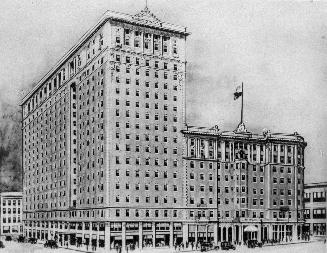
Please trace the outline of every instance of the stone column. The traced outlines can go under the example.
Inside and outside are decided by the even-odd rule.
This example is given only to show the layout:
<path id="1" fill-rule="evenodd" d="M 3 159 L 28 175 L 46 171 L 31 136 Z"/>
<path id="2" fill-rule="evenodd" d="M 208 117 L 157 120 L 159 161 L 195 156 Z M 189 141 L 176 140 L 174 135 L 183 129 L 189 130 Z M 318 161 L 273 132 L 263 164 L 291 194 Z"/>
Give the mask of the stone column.
<path id="1" fill-rule="evenodd" d="M 106 252 L 110 250 L 111 245 L 110 238 L 110 232 L 111 234 L 110 227 L 110 222 L 106 222 L 105 225 L 105 250 Z M 84 240 L 84 225 L 83 228 L 82 240 Z"/>
<path id="2" fill-rule="evenodd" d="M 233 236 L 232 240 L 233 238 L 233 241 L 236 241 L 236 227 L 234 224 L 232 227 L 232 232 Z"/>
<path id="3" fill-rule="evenodd" d="M 262 231 L 263 233 L 262 229 L 263 231 L 263 226 L 260 224 L 258 227 L 258 238 L 257 239 L 260 243 L 262 240 Z"/>
<path id="4" fill-rule="evenodd" d="M 268 230 L 268 238 L 269 240 L 273 239 L 273 226 L 274 225 L 270 224 L 267 226 Z"/>
<path id="5" fill-rule="evenodd" d="M 297 239 L 297 228 L 296 224 L 293 224 L 292 227 L 292 241 L 297 241 L 298 237 Z"/>
<path id="6" fill-rule="evenodd" d="M 143 247 L 143 226 L 142 222 L 139 222 L 139 249 L 141 249 L 142 251 Z"/>
<path id="7" fill-rule="evenodd" d="M 70 246 L 70 234 L 68 234 L 67 236 L 67 240 L 69 241 L 67 241 L 69 246 Z M 91 235 L 89 236 L 91 237 Z M 91 240 L 91 238 L 89 239 Z"/>
<path id="8" fill-rule="evenodd" d="M 209 144 L 207 140 L 204 142 L 204 148 L 205 146 L 204 151 L 205 157 L 209 157 Z"/>
<path id="9" fill-rule="evenodd" d="M 221 144 L 221 153 L 222 159 L 220 160 L 225 161 L 225 154 L 226 150 L 225 152 L 226 146 L 224 141 L 222 141 Z"/>
<path id="10" fill-rule="evenodd" d="M 195 243 L 199 242 L 198 241 L 198 226 L 196 223 L 195 228 Z"/>
<path id="11" fill-rule="evenodd" d="M 99 232 L 98 230 L 97 235 L 96 248 L 99 249 L 99 243 L 100 235 L 99 237 Z"/>
<path id="12" fill-rule="evenodd" d="M 186 243 L 188 240 L 188 224 L 184 223 L 183 223 L 182 227 L 183 231 L 183 242 L 185 246 L 186 244 Z"/>
<path id="13" fill-rule="evenodd" d="M 152 237 L 153 241 L 153 246 L 155 249 L 156 244 L 155 246 L 156 236 L 156 231 L 155 222 L 152 223 L 153 231 L 153 239 Z"/>
<path id="14" fill-rule="evenodd" d="M 125 252 L 126 250 L 126 222 L 122 222 L 122 251 Z"/>
<path id="15" fill-rule="evenodd" d="M 282 226 L 284 226 L 284 239 L 283 237 L 284 241 L 286 241 L 286 237 L 287 233 L 286 231 L 287 227 L 286 224 Z"/>
<path id="16" fill-rule="evenodd" d="M 169 247 L 172 248 L 173 248 L 174 244 L 174 238 L 173 234 L 174 236 L 173 229 L 173 222 L 170 222 L 170 228 L 169 233 L 170 231 L 169 236 L 170 236 L 169 241 Z"/>
<path id="17" fill-rule="evenodd" d="M 218 243 L 218 226 L 216 222 L 213 226 L 214 228 L 213 227 L 214 231 L 214 244 L 217 245 Z"/>

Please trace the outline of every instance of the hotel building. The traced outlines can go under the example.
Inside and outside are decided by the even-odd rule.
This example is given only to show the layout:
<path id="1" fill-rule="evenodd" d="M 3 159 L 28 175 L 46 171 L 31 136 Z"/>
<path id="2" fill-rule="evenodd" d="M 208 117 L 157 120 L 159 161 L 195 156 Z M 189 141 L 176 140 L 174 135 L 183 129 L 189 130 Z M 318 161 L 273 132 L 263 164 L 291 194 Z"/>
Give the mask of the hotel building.
<path id="1" fill-rule="evenodd" d="M 272 134 L 268 131 L 258 134 L 248 132 L 243 125 L 235 131 L 220 131 L 218 127 L 209 129 L 196 127 L 189 127 L 183 131 L 186 143 L 185 162 L 185 202 L 186 216 L 189 221 L 189 238 L 196 240 L 233 241 L 245 241 L 249 239 L 287 241 L 301 239 L 302 233 L 304 204 L 303 200 L 304 182 L 304 151 L 306 144 L 301 136 L 296 133 L 288 135 L 284 134 Z M 198 225 L 191 224 L 193 219 Z M 215 231 L 219 232 L 215 236 Z"/>
<path id="2" fill-rule="evenodd" d="M 318 237 L 326 237 L 326 226 L 327 222 L 326 213 L 327 203 L 326 199 L 327 189 L 327 182 L 322 182 L 320 183 L 315 183 L 305 184 L 304 189 L 305 193 L 304 197 L 305 207 L 305 222 L 306 230 L 311 236 Z"/>
<path id="3" fill-rule="evenodd" d="M 15 235 L 19 235 L 23 233 L 23 228 L 22 217 L 23 213 L 22 206 L 22 192 L 2 192 L 0 195 L 0 236 L 5 236 L 9 235 L 11 236 Z"/>
<path id="4" fill-rule="evenodd" d="M 188 33 L 186 28 L 160 21 L 146 8 L 137 14 L 131 15 L 108 11 L 80 40 L 37 84 L 22 100 L 23 123 L 24 217 L 24 234 L 29 237 L 35 237 L 42 240 L 55 239 L 62 245 L 86 244 L 106 248 L 131 244 L 141 247 L 148 245 L 173 245 L 174 240 L 182 240 L 182 221 L 184 217 L 183 186 L 185 182 L 183 171 L 183 137 L 180 131 L 184 128 L 185 116 L 185 44 Z"/>
<path id="5" fill-rule="evenodd" d="M 217 129 L 193 128 L 185 126 L 185 80 L 186 68 L 185 45 L 188 34 L 186 28 L 161 21 L 146 8 L 137 14 L 131 15 L 108 11 L 48 73 L 22 101 L 23 122 L 24 216 L 24 235 L 42 240 L 55 239 L 61 245 L 93 245 L 98 248 L 111 249 L 119 245 L 124 249 L 128 244 L 132 247 L 158 247 L 203 240 L 221 241 L 225 240 L 240 241 L 255 237 L 265 239 L 290 239 L 300 235 L 303 222 L 303 183 L 305 142 L 299 134 L 286 135 L 265 133 L 261 135 L 249 133 L 243 128 L 236 132 L 222 132 Z"/>

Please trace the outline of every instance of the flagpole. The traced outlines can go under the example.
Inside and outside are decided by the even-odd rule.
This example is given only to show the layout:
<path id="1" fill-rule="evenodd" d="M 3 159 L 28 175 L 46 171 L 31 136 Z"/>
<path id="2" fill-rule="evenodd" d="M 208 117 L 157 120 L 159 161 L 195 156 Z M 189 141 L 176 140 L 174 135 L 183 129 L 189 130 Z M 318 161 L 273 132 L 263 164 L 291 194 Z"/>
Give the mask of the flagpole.
<path id="1" fill-rule="evenodd" d="M 242 125 L 243 121 L 243 100 L 244 96 L 243 85 L 243 81 L 242 84 L 242 93 L 241 100 L 242 98 L 241 105 L 241 122 L 240 122 Z"/>

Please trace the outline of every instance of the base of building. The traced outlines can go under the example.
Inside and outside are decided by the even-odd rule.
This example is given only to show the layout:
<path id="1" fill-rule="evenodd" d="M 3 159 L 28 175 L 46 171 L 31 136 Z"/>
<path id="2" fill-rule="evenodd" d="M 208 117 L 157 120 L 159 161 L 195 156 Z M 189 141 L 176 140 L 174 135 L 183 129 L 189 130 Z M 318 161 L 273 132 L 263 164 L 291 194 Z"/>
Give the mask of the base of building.
<path id="1" fill-rule="evenodd" d="M 64 223 L 52 222 L 50 228 L 34 227 L 25 226 L 24 235 L 28 238 L 36 238 L 41 241 L 52 240 L 56 240 L 60 247 L 67 248 L 78 249 L 84 251 L 106 251 L 113 250 L 117 252 L 122 251 L 141 249 L 151 249 L 156 248 L 160 249 L 171 248 L 179 249 L 187 248 L 194 249 L 199 248 L 202 242 L 211 242 L 215 245 L 219 245 L 220 242 L 229 241 L 238 245 L 246 244 L 248 240 L 256 240 L 260 242 L 292 242 L 303 239 L 302 230 L 302 224 L 284 222 L 235 222 L 231 223 L 219 222 L 206 222 L 191 223 L 175 222 L 110 222 L 94 223 L 90 227 L 90 222 Z"/>

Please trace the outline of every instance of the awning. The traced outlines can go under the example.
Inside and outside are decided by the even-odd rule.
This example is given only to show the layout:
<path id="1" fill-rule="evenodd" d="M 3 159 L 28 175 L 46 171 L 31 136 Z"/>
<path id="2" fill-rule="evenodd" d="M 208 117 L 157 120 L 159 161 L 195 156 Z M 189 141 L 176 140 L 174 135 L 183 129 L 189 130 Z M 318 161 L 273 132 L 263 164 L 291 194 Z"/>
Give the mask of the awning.
<path id="1" fill-rule="evenodd" d="M 244 232 L 254 232 L 258 231 L 258 228 L 252 225 L 247 226 L 244 230 Z"/>

